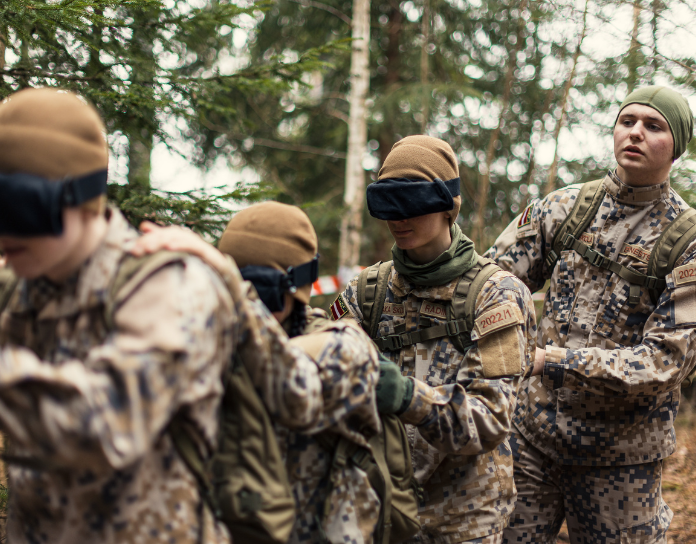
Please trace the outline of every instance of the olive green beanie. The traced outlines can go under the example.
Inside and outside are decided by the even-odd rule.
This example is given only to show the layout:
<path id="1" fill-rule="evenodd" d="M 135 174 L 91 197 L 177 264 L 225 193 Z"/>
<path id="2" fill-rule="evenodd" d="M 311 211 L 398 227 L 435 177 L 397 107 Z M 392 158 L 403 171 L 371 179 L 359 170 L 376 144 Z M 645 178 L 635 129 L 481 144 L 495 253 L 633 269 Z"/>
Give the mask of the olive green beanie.
<path id="1" fill-rule="evenodd" d="M 235 214 L 228 224 L 217 246 L 220 251 L 233 257 L 240 269 L 246 266 L 263 266 L 285 271 L 290 267 L 296 267 L 310 261 L 316 256 L 318 249 L 317 235 L 307 215 L 298 207 L 271 201 L 251 206 Z M 298 287 L 294 297 L 305 304 L 309 303 L 312 284 Z"/>
<path id="2" fill-rule="evenodd" d="M 77 177 L 106 169 L 108 164 L 108 150 L 104 126 L 97 111 L 76 95 L 67 91 L 50 88 L 22 90 L 7 97 L 0 105 L 0 172 L 5 174 L 22 173 L 31 174 L 51 180 L 59 180 L 70 177 Z"/>
<path id="3" fill-rule="evenodd" d="M 659 112 L 667 121 L 673 137 L 674 143 L 673 159 L 677 158 L 683 154 L 693 134 L 693 114 L 687 101 L 681 94 L 669 88 L 661 86 L 647 86 L 639 89 L 629 94 L 620 107 L 619 114 L 627 106 L 631 104 L 639 104 L 648 106 Z M 618 113 L 615 123 L 618 119 Z"/>
<path id="4" fill-rule="evenodd" d="M 446 181 L 459 177 L 459 173 L 457 157 L 449 144 L 441 139 L 423 135 L 412 135 L 404 138 L 395 143 L 385 160 L 378 174 L 378 179 L 399 178 L 414 180 L 426 180 L 432 182 L 436 178 Z M 455 196 L 454 201 L 454 208 L 448 212 L 450 225 L 454 223 L 461 207 L 461 196 Z"/>

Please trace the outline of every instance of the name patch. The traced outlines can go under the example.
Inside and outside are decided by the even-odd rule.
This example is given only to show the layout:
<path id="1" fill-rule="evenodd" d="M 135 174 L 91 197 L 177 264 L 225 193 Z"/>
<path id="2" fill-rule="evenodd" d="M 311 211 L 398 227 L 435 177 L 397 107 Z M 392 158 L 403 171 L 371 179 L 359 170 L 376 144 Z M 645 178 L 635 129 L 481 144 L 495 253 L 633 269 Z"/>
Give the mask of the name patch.
<path id="1" fill-rule="evenodd" d="M 678 267 L 673 270 L 674 281 L 677 286 L 684 284 L 696 282 L 696 264 L 692 263 Z"/>
<path id="2" fill-rule="evenodd" d="M 592 247 L 594 243 L 595 235 L 591 233 L 587 233 L 585 232 L 580 235 L 579 241 L 591 247 Z"/>
<path id="3" fill-rule="evenodd" d="M 338 320 L 343 316 L 348 313 L 348 308 L 344 300 L 342 295 L 339 295 L 331 306 L 330 309 L 333 320 Z"/>
<path id="4" fill-rule="evenodd" d="M 400 316 L 405 316 L 405 309 L 403 304 L 385 303 L 382 313 L 387 315 Z"/>
<path id="5" fill-rule="evenodd" d="M 649 263 L 650 253 L 641 247 L 640 246 L 625 244 L 620 254 L 633 257 L 642 262 L 646 264 Z"/>
<path id="6" fill-rule="evenodd" d="M 507 327 L 521 323 L 521 319 L 517 305 L 513 303 L 507 303 L 495 308 L 487 311 L 475 320 L 475 328 L 481 338 L 490 333 Z"/>
<path id="7" fill-rule="evenodd" d="M 424 301 L 421 306 L 420 310 L 420 314 L 423 315 L 433 317 L 440 319 L 445 320 L 447 319 L 447 315 L 446 306 L 442 304 L 439 304 L 427 301 Z"/>

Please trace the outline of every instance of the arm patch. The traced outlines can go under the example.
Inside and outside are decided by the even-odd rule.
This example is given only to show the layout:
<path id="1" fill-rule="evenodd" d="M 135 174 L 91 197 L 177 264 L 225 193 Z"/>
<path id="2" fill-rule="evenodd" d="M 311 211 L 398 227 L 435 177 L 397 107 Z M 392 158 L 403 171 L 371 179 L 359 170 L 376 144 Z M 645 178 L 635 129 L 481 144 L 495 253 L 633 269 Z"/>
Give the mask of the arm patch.
<path id="1" fill-rule="evenodd" d="M 337 320 L 339 319 L 348 313 L 348 307 L 343 298 L 341 293 L 335 300 L 332 304 L 330 308 L 330 312 L 333 320 Z"/>
<path id="2" fill-rule="evenodd" d="M 478 338 L 482 338 L 491 333 L 514 325 L 522 324 L 523 320 L 517 305 L 512 302 L 508 302 L 485 312 L 475 320 L 474 330 L 478 333 Z"/>
<path id="3" fill-rule="evenodd" d="M 517 223 L 516 234 L 516 239 L 532 236 L 536 230 L 532 220 L 533 212 L 533 204 L 529 204 L 524 210 L 520 216 Z"/>

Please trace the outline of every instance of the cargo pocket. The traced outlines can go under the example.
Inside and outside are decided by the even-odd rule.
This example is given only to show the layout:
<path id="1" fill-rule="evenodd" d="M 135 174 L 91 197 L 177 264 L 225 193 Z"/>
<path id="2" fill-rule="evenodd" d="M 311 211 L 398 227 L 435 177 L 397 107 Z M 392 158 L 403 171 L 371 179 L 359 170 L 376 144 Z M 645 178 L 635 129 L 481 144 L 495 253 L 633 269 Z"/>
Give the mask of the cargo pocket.
<path id="1" fill-rule="evenodd" d="M 663 500 L 659 512 L 653 519 L 646 523 L 637 526 L 624 529 L 621 530 L 621 544 L 660 544 L 666 542 L 666 533 L 671 523 L 673 516 L 673 512 Z"/>
<path id="2" fill-rule="evenodd" d="M 572 262 L 576 254 L 571 250 L 563 250 L 558 263 L 558 276 L 556 282 L 551 281 L 550 294 L 554 315 L 555 321 L 559 323 L 568 323 L 575 299 L 575 274 Z"/>

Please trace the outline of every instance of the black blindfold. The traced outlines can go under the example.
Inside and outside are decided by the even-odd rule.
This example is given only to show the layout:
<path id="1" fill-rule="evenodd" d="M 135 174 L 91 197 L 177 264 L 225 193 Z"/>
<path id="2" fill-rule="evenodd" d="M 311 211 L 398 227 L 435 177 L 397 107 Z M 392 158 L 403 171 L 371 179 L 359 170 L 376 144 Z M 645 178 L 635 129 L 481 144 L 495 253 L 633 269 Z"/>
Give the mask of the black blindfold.
<path id="1" fill-rule="evenodd" d="M 379 219 L 396 221 L 428 214 L 452 210 L 454 206 L 453 198 L 460 195 L 460 178 L 457 177 L 444 182 L 437 178 L 432 182 L 426 181 L 413 181 L 401 178 L 385 178 L 367 186 L 367 202 L 370 215 Z"/>
<path id="2" fill-rule="evenodd" d="M 35 236 L 60 236 L 63 231 L 62 209 L 68 207 L 76 207 L 105 193 L 107 182 L 107 170 L 102 170 L 82 177 L 60 181 L 50 181 L 40 177 L 27 174 L 0 174 L 0 235 L 24 237 Z"/>
<path id="3" fill-rule="evenodd" d="M 271 312 L 281 312 L 284 308 L 284 294 L 287 290 L 292 293 L 296 292 L 298 288 L 314 282 L 318 277 L 318 254 L 313 260 L 296 267 L 291 267 L 285 272 L 273 268 L 261 266 L 246 266 L 240 270 L 242 277 L 253 284 L 260 298 Z"/>

